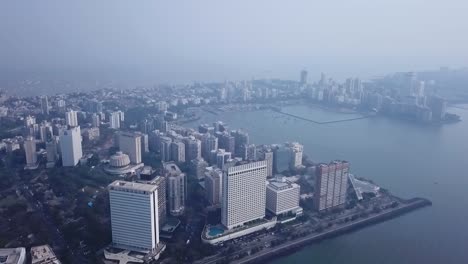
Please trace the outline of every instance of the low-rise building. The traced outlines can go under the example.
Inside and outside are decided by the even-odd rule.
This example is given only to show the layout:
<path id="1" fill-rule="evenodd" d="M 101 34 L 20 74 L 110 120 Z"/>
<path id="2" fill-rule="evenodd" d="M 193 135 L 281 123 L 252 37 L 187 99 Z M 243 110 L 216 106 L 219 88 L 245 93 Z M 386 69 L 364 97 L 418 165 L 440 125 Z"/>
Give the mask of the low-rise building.
<path id="1" fill-rule="evenodd" d="M 0 263 L 5 264 L 22 264 L 26 263 L 26 249 L 22 247 L 18 247 L 20 248 L 0 248 Z"/>
<path id="2" fill-rule="evenodd" d="M 32 247 L 30 251 L 31 253 L 31 263 L 34 264 L 59 264 L 61 263 L 57 258 L 55 254 L 50 246 L 46 244 L 47 245 L 35 246 L 37 247 Z"/>
<path id="3" fill-rule="evenodd" d="M 286 214 L 290 212 L 295 213 L 299 208 L 300 191 L 300 187 L 297 183 L 292 183 L 283 179 L 276 179 L 271 181 L 270 181 L 266 188 L 266 209 L 272 213 L 276 215 Z"/>

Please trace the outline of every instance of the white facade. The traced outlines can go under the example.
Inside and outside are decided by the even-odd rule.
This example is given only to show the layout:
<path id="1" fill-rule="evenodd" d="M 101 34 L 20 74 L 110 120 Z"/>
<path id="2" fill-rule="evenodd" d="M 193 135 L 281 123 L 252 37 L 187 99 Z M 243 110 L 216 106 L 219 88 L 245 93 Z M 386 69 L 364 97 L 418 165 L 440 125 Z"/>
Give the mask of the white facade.
<path id="1" fill-rule="evenodd" d="M 296 142 L 292 142 L 294 143 L 289 143 L 287 144 L 290 150 L 291 154 L 291 161 L 290 166 L 292 169 L 297 168 L 297 167 L 302 165 L 303 151 L 303 145 L 300 144 Z"/>
<path id="2" fill-rule="evenodd" d="M 128 249 L 143 252 L 154 251 L 157 247 L 159 243 L 158 203 L 157 185 L 120 181 L 115 181 L 109 185 L 110 206 L 111 216 L 112 238 L 113 245 L 118 248 Z"/>
<path id="3" fill-rule="evenodd" d="M 222 212 L 221 223 L 229 229 L 242 225 L 247 222 L 265 217 L 266 188 L 267 166 L 267 161 L 259 161 L 242 165 L 230 167 L 223 178 L 223 191 Z"/>
<path id="4" fill-rule="evenodd" d="M 178 163 L 182 163 L 186 161 L 185 156 L 185 144 L 181 141 L 175 141 L 170 144 L 171 149 L 171 160 L 172 160 Z"/>
<path id="5" fill-rule="evenodd" d="M 201 141 L 202 147 L 202 156 L 204 159 L 209 161 L 210 159 L 210 155 L 212 150 L 217 150 L 218 148 L 218 138 L 215 137 L 215 136 L 208 134 L 202 138 L 202 143 Z"/>
<path id="6" fill-rule="evenodd" d="M 184 173 L 180 173 L 179 175 L 171 175 L 167 178 L 169 199 L 169 213 L 174 216 L 178 216 L 183 214 L 185 209 L 186 182 L 186 178 Z"/>
<path id="7" fill-rule="evenodd" d="M 279 215 L 299 209 L 300 187 L 298 184 L 292 183 L 285 181 L 272 181 L 267 185 L 266 192 L 266 208 L 275 215 Z"/>
<path id="8" fill-rule="evenodd" d="M 31 264 L 41 264 L 48 263 L 57 264 L 61 264 L 61 263 L 57 258 L 54 252 L 51 247 L 47 244 L 45 245 L 31 247 L 30 251 L 31 257 Z"/>
<path id="9" fill-rule="evenodd" d="M 80 128 L 78 125 L 77 127 L 73 127 L 67 130 L 61 131 L 59 139 L 60 141 L 60 146 L 62 157 L 62 166 L 76 166 L 82 156 L 82 144 L 81 146 L 82 141 Z"/>
<path id="10" fill-rule="evenodd" d="M 120 118 L 120 113 L 118 112 L 112 112 L 110 116 L 110 128 L 115 129 L 120 129 L 120 123 L 121 119 Z"/>
<path id="11" fill-rule="evenodd" d="M 71 127 L 77 127 L 78 125 L 77 112 L 72 110 L 66 112 L 65 116 L 66 122 L 67 125 Z"/>
<path id="12" fill-rule="evenodd" d="M 0 263 L 5 264 L 25 264 L 27 258 L 26 253 L 26 249 L 23 247 L 20 247 L 16 248 L 0 248 L 0 257 L 3 258 L 0 262 Z"/>
<path id="13" fill-rule="evenodd" d="M 183 214 L 185 210 L 186 195 L 187 193 L 186 176 L 174 162 L 165 162 L 163 164 L 166 174 L 167 189 L 168 195 L 168 199 L 169 213 L 174 216 L 178 216 Z"/>
<path id="14" fill-rule="evenodd" d="M 120 132 L 118 137 L 119 143 L 119 148 L 123 153 L 128 154 L 130 159 L 131 163 L 136 164 L 140 164 L 142 161 L 141 135 L 137 133 L 125 132 Z"/>

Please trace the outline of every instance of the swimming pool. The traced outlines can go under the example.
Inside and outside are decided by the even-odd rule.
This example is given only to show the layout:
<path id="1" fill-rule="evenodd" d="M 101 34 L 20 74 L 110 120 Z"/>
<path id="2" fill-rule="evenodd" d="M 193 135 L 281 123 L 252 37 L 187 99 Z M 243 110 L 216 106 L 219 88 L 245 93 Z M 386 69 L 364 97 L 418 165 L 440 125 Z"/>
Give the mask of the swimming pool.
<path id="1" fill-rule="evenodd" d="M 208 235 L 212 237 L 215 236 L 219 235 L 224 233 L 224 229 L 223 229 L 219 227 L 210 227 L 208 233 Z"/>

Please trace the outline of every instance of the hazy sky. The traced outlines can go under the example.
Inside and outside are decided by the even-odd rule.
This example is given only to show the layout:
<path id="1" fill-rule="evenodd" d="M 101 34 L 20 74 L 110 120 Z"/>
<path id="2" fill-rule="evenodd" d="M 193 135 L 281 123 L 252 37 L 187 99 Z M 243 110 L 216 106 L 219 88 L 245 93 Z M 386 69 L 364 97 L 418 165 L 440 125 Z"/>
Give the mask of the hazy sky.
<path id="1" fill-rule="evenodd" d="M 162 81 L 180 82 L 192 80 L 212 80 L 264 77 L 297 78 L 302 67 L 308 69 L 312 78 L 317 80 L 321 71 L 340 78 L 353 75 L 364 77 L 394 71 L 433 69 L 442 66 L 468 66 L 468 0 L 365 0 L 243 1 L 205 1 L 201 0 L 183 1 L 171 0 L 159 1 L 81 0 L 77 1 L 21 0 L 1 0 L 0 5 L 0 74 L 4 75 L 13 72 L 29 72 L 52 73 L 58 76 L 64 73 L 105 73 L 125 78 L 146 78 Z"/>

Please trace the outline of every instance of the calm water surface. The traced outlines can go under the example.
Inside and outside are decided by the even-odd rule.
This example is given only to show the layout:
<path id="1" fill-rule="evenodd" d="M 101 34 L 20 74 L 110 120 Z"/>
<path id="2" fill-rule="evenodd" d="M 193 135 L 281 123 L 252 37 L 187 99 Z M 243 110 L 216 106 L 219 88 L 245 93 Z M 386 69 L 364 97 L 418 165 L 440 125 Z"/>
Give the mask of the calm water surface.
<path id="1" fill-rule="evenodd" d="M 371 179 L 383 187 L 402 197 L 426 197 L 433 201 L 432 207 L 416 211 L 393 220 L 363 229 L 356 232 L 311 245 L 289 255 L 275 260 L 272 264 L 289 263 L 356 263 L 363 264 L 390 263 L 468 263 L 468 160 L 468 122 L 464 121 L 454 124 L 442 126 L 423 126 L 379 117 L 348 122 L 319 125 L 285 116 L 269 111 L 258 111 L 243 113 L 224 113 L 217 115 L 205 114 L 201 122 L 211 122 L 220 120 L 228 123 L 231 129 L 242 128 L 248 130 L 252 142 L 258 144 L 291 141 L 299 141 L 304 145 L 306 154 L 316 161 L 329 161 L 333 159 L 344 159 L 350 161 L 352 172 L 356 175 Z M 284 111 L 319 121 L 327 121 L 350 118 L 350 114 L 342 114 L 302 105 L 283 108 Z M 468 120 L 468 110 L 450 109 L 450 111 L 459 114 L 463 120 Z"/>

